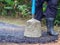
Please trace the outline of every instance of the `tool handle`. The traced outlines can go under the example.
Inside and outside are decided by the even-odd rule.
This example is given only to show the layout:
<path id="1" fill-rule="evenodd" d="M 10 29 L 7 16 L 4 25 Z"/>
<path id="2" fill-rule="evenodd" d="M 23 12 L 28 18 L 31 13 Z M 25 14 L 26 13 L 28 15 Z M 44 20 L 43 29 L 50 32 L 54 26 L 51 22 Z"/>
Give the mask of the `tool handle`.
<path id="1" fill-rule="evenodd" d="M 35 12 L 35 0 L 32 0 L 32 18 L 34 18 Z"/>

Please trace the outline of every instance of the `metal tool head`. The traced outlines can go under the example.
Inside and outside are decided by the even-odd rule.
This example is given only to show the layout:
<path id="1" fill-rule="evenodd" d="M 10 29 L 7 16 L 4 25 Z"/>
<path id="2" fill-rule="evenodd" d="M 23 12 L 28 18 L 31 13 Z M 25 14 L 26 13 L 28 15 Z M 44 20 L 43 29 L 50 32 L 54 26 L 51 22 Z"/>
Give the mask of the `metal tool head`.
<path id="1" fill-rule="evenodd" d="M 25 29 L 24 36 L 29 37 L 40 37 L 41 35 L 41 25 L 40 21 L 39 21 L 35 19 L 30 19 L 29 21 L 28 19 Z"/>

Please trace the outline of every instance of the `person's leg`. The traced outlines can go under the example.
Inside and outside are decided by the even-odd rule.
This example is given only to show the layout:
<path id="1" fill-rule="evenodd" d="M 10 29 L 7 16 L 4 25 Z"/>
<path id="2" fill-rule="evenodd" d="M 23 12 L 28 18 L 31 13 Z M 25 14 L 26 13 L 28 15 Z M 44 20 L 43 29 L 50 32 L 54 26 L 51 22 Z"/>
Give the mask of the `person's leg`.
<path id="1" fill-rule="evenodd" d="M 57 10 L 57 6 L 58 0 L 48 0 L 48 4 L 47 9 L 45 14 L 46 16 L 46 20 L 47 28 L 47 32 L 51 35 L 56 36 L 54 35 L 58 35 L 59 34 L 55 32 L 54 29 L 54 20 L 56 16 Z"/>
<path id="2" fill-rule="evenodd" d="M 36 8 L 35 12 L 36 10 L 35 15 L 35 19 L 39 20 L 40 21 L 41 21 L 43 14 L 43 7 L 42 9 L 43 1 L 45 0 L 36 0 Z"/>

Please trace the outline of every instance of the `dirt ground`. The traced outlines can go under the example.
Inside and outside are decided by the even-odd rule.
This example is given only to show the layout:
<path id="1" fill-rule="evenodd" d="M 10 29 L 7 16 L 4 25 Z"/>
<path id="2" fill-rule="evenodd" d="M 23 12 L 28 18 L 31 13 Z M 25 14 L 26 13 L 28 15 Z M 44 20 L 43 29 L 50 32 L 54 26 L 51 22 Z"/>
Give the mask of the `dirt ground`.
<path id="1" fill-rule="evenodd" d="M 23 44 L 11 43 L 0 43 L 0 45 L 60 45 L 60 38 L 57 42 L 53 42 L 44 44 L 36 43 L 38 44 L 27 44 L 23 43 Z"/>
<path id="2" fill-rule="evenodd" d="M 6 22 L 6 23 L 15 24 L 15 25 L 24 25 L 26 21 L 25 19 L 5 18 L 5 17 L 0 17 L 0 22 Z M 23 44 L 17 44 L 17 43 L 6 43 L 6 42 L 2 43 L 0 42 L 0 45 L 60 45 L 60 38 L 56 42 L 50 42 L 50 43 L 40 44 L 40 43 L 37 43 L 37 44 L 25 44 L 24 42 Z M 55 30 L 59 33 L 60 32 L 60 27 L 57 27 L 55 26 Z M 42 27 L 42 29 L 47 29 L 45 27 Z M 60 36 L 59 37 L 60 37 Z"/>

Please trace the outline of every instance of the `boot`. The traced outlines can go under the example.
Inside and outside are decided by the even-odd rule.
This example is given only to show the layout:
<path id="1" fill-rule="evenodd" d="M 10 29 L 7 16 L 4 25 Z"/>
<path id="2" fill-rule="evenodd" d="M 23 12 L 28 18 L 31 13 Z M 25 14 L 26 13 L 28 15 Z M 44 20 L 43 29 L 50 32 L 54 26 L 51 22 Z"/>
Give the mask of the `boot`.
<path id="1" fill-rule="evenodd" d="M 58 33 L 54 31 L 54 18 L 48 18 L 46 19 L 47 29 L 47 33 L 52 36 L 57 36 L 58 34 Z"/>

